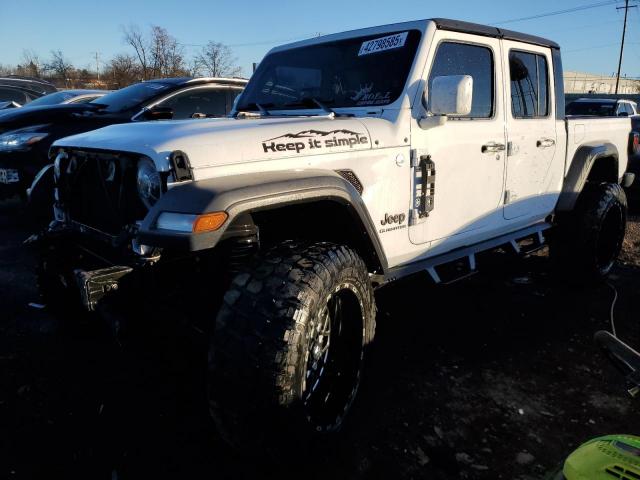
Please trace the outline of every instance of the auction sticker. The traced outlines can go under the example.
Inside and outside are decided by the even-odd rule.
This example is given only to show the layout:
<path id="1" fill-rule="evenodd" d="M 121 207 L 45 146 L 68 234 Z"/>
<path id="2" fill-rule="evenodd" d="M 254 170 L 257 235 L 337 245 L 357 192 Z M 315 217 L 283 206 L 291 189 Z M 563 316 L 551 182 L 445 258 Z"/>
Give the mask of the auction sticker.
<path id="1" fill-rule="evenodd" d="M 383 51 L 404 47 L 409 32 L 400 33 L 376 39 L 365 41 L 361 46 L 358 55 L 359 56 L 376 53 Z"/>

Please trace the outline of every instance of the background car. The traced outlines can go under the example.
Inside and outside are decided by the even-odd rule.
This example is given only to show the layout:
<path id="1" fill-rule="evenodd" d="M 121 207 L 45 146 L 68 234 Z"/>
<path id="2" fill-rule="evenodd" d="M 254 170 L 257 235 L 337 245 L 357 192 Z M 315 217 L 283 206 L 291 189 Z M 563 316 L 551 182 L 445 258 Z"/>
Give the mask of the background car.
<path id="1" fill-rule="evenodd" d="M 78 89 L 72 90 L 63 90 L 48 94 L 34 100 L 25 106 L 29 108 L 48 105 L 63 104 L 87 103 L 97 99 L 111 92 L 110 90 L 100 90 Z"/>
<path id="2" fill-rule="evenodd" d="M 37 107 L 12 109 L 0 115 L 0 199 L 19 194 L 30 202 L 34 212 L 39 211 L 41 201 L 50 202 L 53 179 L 48 157 L 49 146 L 56 140 L 71 135 L 86 132 L 112 124 L 154 120 L 225 117 L 231 110 L 235 99 L 247 83 L 246 79 L 208 78 L 191 78 L 187 77 L 145 81 L 108 94 L 91 102 L 82 104 L 60 104 Z"/>
<path id="3" fill-rule="evenodd" d="M 50 93 L 57 92 L 57 88 L 51 83 L 37 78 L 17 76 L 8 76 L 6 77 L 0 77 L 0 104 L 8 104 L 9 106 L 13 103 L 22 106 L 29 103 L 34 100 Z"/>
<path id="4" fill-rule="evenodd" d="M 623 99 L 582 98 L 569 102 L 566 106 L 566 115 L 586 116 L 613 117 L 628 116 L 631 120 L 631 130 L 629 150 L 629 162 L 628 171 L 636 175 L 636 179 L 632 185 L 627 189 L 627 193 L 630 198 L 630 206 L 637 208 L 638 200 L 640 196 L 640 116 L 637 103 L 631 100 Z"/>
<path id="5" fill-rule="evenodd" d="M 566 114 L 571 115 L 608 117 L 609 116 L 633 116 L 638 115 L 638 107 L 636 103 L 630 100 L 622 99 L 581 98 L 570 102 L 566 105 Z"/>

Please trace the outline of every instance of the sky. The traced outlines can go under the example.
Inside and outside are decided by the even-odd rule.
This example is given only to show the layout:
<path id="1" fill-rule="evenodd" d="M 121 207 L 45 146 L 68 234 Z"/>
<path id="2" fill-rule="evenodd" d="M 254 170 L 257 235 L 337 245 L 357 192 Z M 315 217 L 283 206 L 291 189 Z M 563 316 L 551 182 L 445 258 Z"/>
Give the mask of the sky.
<path id="1" fill-rule="evenodd" d="M 443 17 L 488 24 L 550 38 L 562 46 L 565 69 L 608 75 L 613 75 L 617 67 L 624 12 L 615 8 L 624 5 L 623 0 L 608 5 L 540 18 L 497 24 L 499 22 L 607 2 L 595 0 L 493 0 L 450 0 L 446 1 L 414 0 L 373 1 L 351 0 L 294 1 L 226 0 L 111 0 L 100 2 L 89 0 L 0 0 L 0 65 L 20 63 L 24 49 L 33 50 L 46 60 L 50 51 L 60 49 L 76 67 L 95 69 L 95 51 L 99 52 L 100 60 L 106 60 L 118 53 L 132 52 L 122 41 L 122 27 L 134 24 L 146 30 L 151 24 L 165 27 L 184 46 L 188 55 L 194 53 L 204 44 L 211 40 L 229 45 L 245 75 L 250 75 L 252 63 L 260 61 L 269 49 L 277 45 L 315 36 L 370 26 L 424 18 Z M 632 8 L 629 14 L 622 74 L 631 77 L 640 77 L 640 8 Z"/>

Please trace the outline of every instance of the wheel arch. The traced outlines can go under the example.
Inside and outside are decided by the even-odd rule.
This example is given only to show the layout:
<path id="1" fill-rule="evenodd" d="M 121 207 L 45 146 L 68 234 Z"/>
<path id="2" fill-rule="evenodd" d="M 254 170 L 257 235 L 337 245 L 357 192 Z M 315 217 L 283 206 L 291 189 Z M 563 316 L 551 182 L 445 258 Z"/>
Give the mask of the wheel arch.
<path id="1" fill-rule="evenodd" d="M 342 241 L 356 249 L 372 271 L 386 271 L 388 264 L 373 223 L 359 193 L 351 183 L 335 172 L 324 170 L 290 171 L 262 172 L 221 177 L 187 183 L 175 187 L 166 192 L 145 218 L 138 232 L 138 240 L 145 245 L 183 249 L 190 251 L 200 251 L 214 248 L 218 243 L 226 239 L 246 235 L 247 218 L 261 230 L 260 236 L 267 235 L 267 239 L 280 240 L 290 239 L 297 231 L 307 235 L 294 235 L 303 239 L 323 226 L 328 235 L 314 240 Z M 154 227 L 161 212 L 199 214 L 224 210 L 230 217 L 218 231 L 196 234 L 159 230 Z"/>
<path id="2" fill-rule="evenodd" d="M 600 182 L 619 183 L 619 152 L 615 145 L 605 142 L 603 143 L 591 143 L 582 145 L 577 149 L 565 178 L 562 190 L 556 210 L 560 212 L 568 212 L 573 210 L 579 196 L 587 182 L 602 183 Z"/>

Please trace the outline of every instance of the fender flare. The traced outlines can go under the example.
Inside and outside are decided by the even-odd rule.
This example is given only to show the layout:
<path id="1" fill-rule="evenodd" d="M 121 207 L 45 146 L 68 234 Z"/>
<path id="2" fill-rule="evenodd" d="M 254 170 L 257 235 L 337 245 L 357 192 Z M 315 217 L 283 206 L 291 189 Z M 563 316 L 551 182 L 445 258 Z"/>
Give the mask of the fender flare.
<path id="1" fill-rule="evenodd" d="M 158 247 L 172 247 L 193 252 L 210 249 L 216 246 L 220 241 L 238 234 L 229 228 L 237 217 L 251 212 L 322 200 L 334 201 L 349 209 L 355 221 L 359 221 L 362 232 L 367 236 L 380 265 L 385 271 L 388 267 L 388 263 L 371 217 L 360 195 L 353 185 L 332 170 L 292 170 L 232 175 L 184 183 L 172 187 L 162 196 L 145 217 L 137 233 L 138 240 L 141 244 Z M 224 211 L 230 216 L 223 226 L 216 231 L 197 234 L 155 229 L 156 222 L 161 212 L 200 214 L 218 211 Z"/>
<path id="2" fill-rule="evenodd" d="M 572 211 L 580 194 L 582 191 L 593 166 L 598 159 L 606 157 L 612 157 L 616 164 L 616 173 L 618 170 L 619 153 L 614 144 L 606 142 L 602 143 L 589 143 L 581 145 L 576 151 L 564 180 L 562 191 L 560 195 L 556 209 L 559 212 L 567 212 Z"/>

